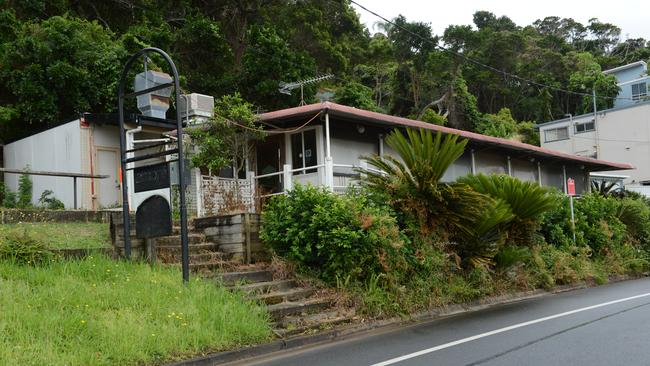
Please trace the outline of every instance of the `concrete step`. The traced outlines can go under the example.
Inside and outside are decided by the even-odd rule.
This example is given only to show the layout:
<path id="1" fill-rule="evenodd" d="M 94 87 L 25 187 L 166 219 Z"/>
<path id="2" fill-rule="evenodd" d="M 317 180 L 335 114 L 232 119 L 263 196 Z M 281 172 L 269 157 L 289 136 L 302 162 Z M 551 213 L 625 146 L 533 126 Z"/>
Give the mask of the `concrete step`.
<path id="1" fill-rule="evenodd" d="M 260 282 L 243 285 L 236 285 L 232 287 L 237 289 L 250 294 L 263 294 L 272 292 L 286 290 L 297 286 L 296 280 L 278 280 L 274 281 Z"/>
<path id="2" fill-rule="evenodd" d="M 342 311 L 323 312 L 304 316 L 289 316 L 284 318 L 275 324 L 275 333 L 284 338 L 304 334 L 310 332 L 319 331 L 352 321 L 354 317 L 354 311 L 350 310 L 344 310 Z"/>
<path id="3" fill-rule="evenodd" d="M 271 292 L 263 294 L 259 294 L 252 296 L 252 298 L 268 305 L 278 304 L 284 302 L 303 300 L 308 297 L 314 294 L 314 289 L 310 288 L 293 288 L 289 289 Z"/>
<path id="4" fill-rule="evenodd" d="M 229 284 L 231 285 L 239 283 L 249 283 L 268 282 L 273 280 L 273 276 L 272 273 L 266 270 L 247 270 L 249 271 L 228 272 L 220 274 L 221 278 L 225 284 Z"/>
<path id="5" fill-rule="evenodd" d="M 157 246 L 172 246 L 176 245 L 181 246 L 181 240 L 180 235 L 176 236 L 167 236 L 156 238 L 155 241 Z M 202 234 L 190 233 L 192 234 L 188 234 L 188 244 L 198 244 L 206 242 L 206 237 Z"/>
<path id="6" fill-rule="evenodd" d="M 273 320 L 278 321 L 287 316 L 301 314 L 308 314 L 317 312 L 330 307 L 333 303 L 332 299 L 328 298 L 317 298 L 315 299 L 310 299 L 303 301 L 292 301 L 284 302 L 267 306 L 267 308 Z"/>

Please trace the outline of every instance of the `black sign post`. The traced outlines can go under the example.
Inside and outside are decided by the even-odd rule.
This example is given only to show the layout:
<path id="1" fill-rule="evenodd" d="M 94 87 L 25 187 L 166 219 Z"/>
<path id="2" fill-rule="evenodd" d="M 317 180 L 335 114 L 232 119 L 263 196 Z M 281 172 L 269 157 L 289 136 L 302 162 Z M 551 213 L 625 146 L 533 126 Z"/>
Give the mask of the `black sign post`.
<path id="1" fill-rule="evenodd" d="M 162 152 L 127 158 L 127 154 L 141 149 L 126 150 L 126 131 L 124 117 L 124 99 L 128 97 L 133 98 L 160 90 L 173 87 L 177 104 L 180 100 L 180 93 L 179 76 L 175 64 L 165 52 L 157 48 L 144 48 L 131 56 L 127 61 L 122 72 L 118 89 L 118 104 L 119 114 L 122 185 L 125 257 L 130 260 L 131 254 L 130 225 L 130 212 L 128 199 L 127 168 L 128 163 L 156 158 L 173 154 L 178 154 L 178 181 L 181 188 L 179 192 L 179 202 L 181 233 L 182 265 L 183 278 L 184 282 L 189 282 L 189 257 L 188 234 L 185 189 L 185 168 L 183 150 L 183 129 L 180 110 L 177 106 L 175 125 L 169 125 L 177 130 L 177 148 Z M 160 55 L 167 63 L 172 73 L 173 82 L 160 84 L 150 88 L 125 94 L 125 81 L 134 62 L 141 57 L 147 58 L 151 52 Z M 134 172 L 134 190 L 139 191 L 144 191 L 169 187 L 169 173 L 168 163 L 137 167 Z M 147 236 L 164 230 L 153 230 L 148 232 Z M 151 209 L 156 202 L 152 201 L 152 206 L 146 209 Z M 159 178 L 164 180 L 161 182 L 155 182 Z"/>

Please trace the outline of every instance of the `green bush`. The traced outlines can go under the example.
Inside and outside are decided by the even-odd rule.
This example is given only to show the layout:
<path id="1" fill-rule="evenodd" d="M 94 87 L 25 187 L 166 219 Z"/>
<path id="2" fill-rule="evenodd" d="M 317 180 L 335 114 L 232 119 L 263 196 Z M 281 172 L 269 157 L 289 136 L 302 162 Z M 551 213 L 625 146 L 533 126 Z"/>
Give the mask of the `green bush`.
<path id="1" fill-rule="evenodd" d="M 26 174 L 22 174 L 19 179 L 18 195 L 17 206 L 19 208 L 28 208 L 32 207 L 32 194 L 33 184 L 30 177 Z"/>
<path id="2" fill-rule="evenodd" d="M 632 243 L 637 244 L 644 248 L 646 250 L 650 249 L 650 208 L 644 200 L 631 198 L 625 198 L 619 201 L 618 209 L 615 216 L 625 225 L 628 238 Z"/>
<path id="3" fill-rule="evenodd" d="M 60 210 L 65 208 L 63 202 L 56 198 L 51 190 L 44 190 L 41 195 L 38 202 L 40 207 L 53 210 Z"/>
<path id="4" fill-rule="evenodd" d="M 19 264 L 38 265 L 49 262 L 53 258 L 54 254 L 45 243 L 30 236 L 26 230 L 20 234 L 16 233 L 11 233 L 2 239 L 0 246 L 0 259 L 9 260 Z"/>
<path id="5" fill-rule="evenodd" d="M 534 242 L 534 235 L 538 227 L 539 216 L 552 209 L 557 205 L 556 197 L 550 193 L 549 189 L 540 186 L 536 183 L 522 181 L 516 178 L 505 175 L 488 175 L 478 174 L 461 177 L 458 181 L 469 185 L 476 191 L 501 201 L 509 207 L 514 217 L 505 227 L 508 233 L 508 241 L 513 244 L 531 246 Z"/>
<path id="6" fill-rule="evenodd" d="M 335 284 L 337 279 L 349 276 L 356 280 L 364 280 L 374 274 L 389 273 L 400 264 L 401 252 L 404 247 L 404 239 L 395 220 L 379 208 L 366 205 L 365 197 L 339 196 L 325 189 L 298 185 L 286 195 L 274 197 L 265 208 L 263 212 L 263 223 L 260 234 L 261 238 L 267 243 L 280 255 L 316 271 L 322 280 Z"/>
<path id="7" fill-rule="evenodd" d="M 7 189 L 6 191 L 5 189 L 4 196 L 2 202 L 2 207 L 7 208 L 16 208 L 17 206 L 17 197 L 16 193 L 11 191 Z"/>

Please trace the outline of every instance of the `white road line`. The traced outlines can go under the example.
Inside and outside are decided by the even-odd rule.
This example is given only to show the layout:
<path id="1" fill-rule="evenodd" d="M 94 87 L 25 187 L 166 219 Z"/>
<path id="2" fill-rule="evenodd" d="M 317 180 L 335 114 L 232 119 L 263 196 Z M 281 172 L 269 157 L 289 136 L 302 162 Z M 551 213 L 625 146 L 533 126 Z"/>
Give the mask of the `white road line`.
<path id="1" fill-rule="evenodd" d="M 638 295 L 611 301 L 590 306 L 552 315 L 513 325 L 461 339 L 433 347 L 416 352 L 391 359 L 371 365 L 372 366 L 386 366 L 431 353 L 458 345 L 501 333 L 516 329 L 535 324 L 554 319 L 578 313 L 623 302 L 650 296 L 650 292 Z"/>

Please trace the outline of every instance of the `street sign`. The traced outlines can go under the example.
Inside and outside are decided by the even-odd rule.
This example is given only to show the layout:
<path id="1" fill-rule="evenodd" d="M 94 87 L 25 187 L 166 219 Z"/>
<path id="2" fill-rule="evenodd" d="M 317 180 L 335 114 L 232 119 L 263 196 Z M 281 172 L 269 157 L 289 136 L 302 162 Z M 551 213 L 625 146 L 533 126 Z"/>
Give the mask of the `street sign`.
<path id="1" fill-rule="evenodd" d="M 567 181 L 567 194 L 570 196 L 574 196 L 576 195 L 575 190 L 575 183 L 574 179 L 570 178 L 568 178 Z"/>
<path id="2" fill-rule="evenodd" d="M 134 168 L 134 192 L 141 192 L 167 188 L 170 188 L 170 176 L 169 163 L 165 162 L 161 163 Z"/>

